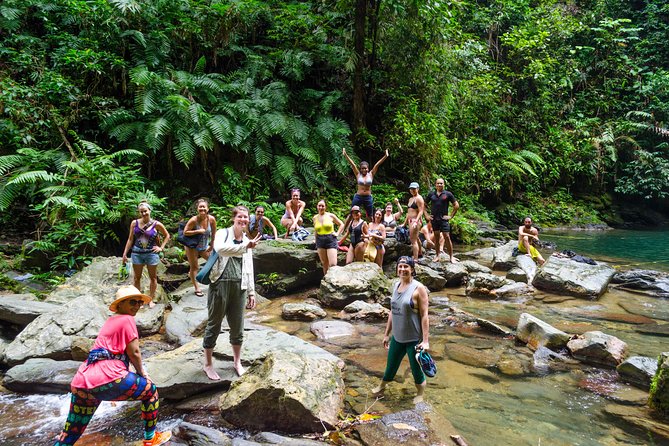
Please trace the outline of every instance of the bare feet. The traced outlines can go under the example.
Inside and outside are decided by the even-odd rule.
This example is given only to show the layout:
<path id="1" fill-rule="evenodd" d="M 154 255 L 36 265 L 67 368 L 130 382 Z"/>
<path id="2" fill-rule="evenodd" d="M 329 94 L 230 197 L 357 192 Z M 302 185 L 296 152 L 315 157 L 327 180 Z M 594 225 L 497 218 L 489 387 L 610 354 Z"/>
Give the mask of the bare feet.
<path id="1" fill-rule="evenodd" d="M 245 372 L 245 368 L 240 364 L 234 364 L 233 367 L 238 376 L 242 376 Z"/>
<path id="2" fill-rule="evenodd" d="M 215 370 L 213 365 L 204 365 L 203 369 L 205 373 L 210 380 L 212 380 L 216 381 L 221 379 L 220 377 Z"/>
<path id="3" fill-rule="evenodd" d="M 433 260 L 433 261 L 438 263 L 441 262 L 441 256 L 436 256 Z"/>
<path id="4" fill-rule="evenodd" d="M 413 398 L 413 404 L 415 405 L 423 402 L 424 400 L 424 396 L 422 395 L 418 395 Z"/>
<path id="5" fill-rule="evenodd" d="M 458 259 L 453 256 L 450 257 L 450 262 L 453 263 L 458 263 L 459 261 Z"/>
<path id="6" fill-rule="evenodd" d="M 381 396 L 384 394 L 385 388 L 385 387 L 380 385 L 372 389 L 372 394 L 375 396 Z"/>

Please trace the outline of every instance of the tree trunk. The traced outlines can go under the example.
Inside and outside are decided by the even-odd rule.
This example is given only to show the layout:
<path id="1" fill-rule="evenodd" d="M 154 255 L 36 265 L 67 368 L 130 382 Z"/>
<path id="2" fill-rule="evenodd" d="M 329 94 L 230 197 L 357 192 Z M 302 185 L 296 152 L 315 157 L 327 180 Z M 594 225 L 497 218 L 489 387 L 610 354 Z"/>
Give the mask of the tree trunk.
<path id="1" fill-rule="evenodd" d="M 364 75 L 365 49 L 367 5 L 367 0 L 356 0 L 355 15 L 355 33 L 354 37 L 355 43 L 355 66 L 353 82 L 353 113 L 352 120 L 354 136 L 358 135 L 359 131 L 365 127 L 365 112 L 364 89 Z"/>

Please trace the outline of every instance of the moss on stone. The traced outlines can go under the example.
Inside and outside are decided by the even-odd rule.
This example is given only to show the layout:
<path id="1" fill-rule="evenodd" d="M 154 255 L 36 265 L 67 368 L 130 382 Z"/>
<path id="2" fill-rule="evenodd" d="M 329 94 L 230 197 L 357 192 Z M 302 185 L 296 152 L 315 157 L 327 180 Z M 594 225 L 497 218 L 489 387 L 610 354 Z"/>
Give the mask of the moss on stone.
<path id="1" fill-rule="evenodd" d="M 655 413 L 665 418 L 669 418 L 669 352 L 663 352 L 658 358 L 658 368 L 651 382 L 649 394 L 649 407 L 655 411 Z"/>

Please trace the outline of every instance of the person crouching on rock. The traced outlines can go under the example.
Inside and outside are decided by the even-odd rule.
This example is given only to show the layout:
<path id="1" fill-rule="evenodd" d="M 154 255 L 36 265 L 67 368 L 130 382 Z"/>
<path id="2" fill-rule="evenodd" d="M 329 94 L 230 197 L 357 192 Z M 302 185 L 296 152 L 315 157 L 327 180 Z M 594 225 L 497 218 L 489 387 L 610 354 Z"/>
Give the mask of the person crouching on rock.
<path id="1" fill-rule="evenodd" d="M 134 317 L 142 305 L 150 302 L 152 298 L 143 294 L 134 286 L 123 286 L 116 292 L 116 298 L 111 304 L 109 308 L 114 314 L 103 324 L 86 361 L 79 368 L 71 383 L 71 399 L 70 408 L 64 428 L 54 446 L 73 445 L 80 438 L 101 402 L 110 401 L 141 400 L 141 416 L 144 426 L 144 446 L 152 446 L 164 444 L 172 437 L 170 432 L 156 432 L 159 405 L 158 392 L 143 366 L 139 345 L 138 332 Z M 131 363 L 135 372 L 128 370 Z"/>
<path id="2" fill-rule="evenodd" d="M 425 286 L 415 279 L 415 265 L 411 256 L 401 256 L 397 262 L 397 273 L 399 280 L 393 284 L 393 291 L 391 299 L 391 310 L 389 314 L 382 345 L 388 350 L 386 369 L 380 385 L 371 391 L 378 396 L 383 393 L 388 383 L 394 379 L 404 356 L 408 355 L 410 365 L 417 390 L 417 394 L 413 401 L 416 404 L 423 401 L 423 397 L 426 384 L 426 378 L 415 356 L 418 349 L 429 350 L 428 294 Z"/>
<path id="3" fill-rule="evenodd" d="M 532 220 L 529 216 L 524 218 L 523 225 L 519 226 L 518 233 L 518 251 L 521 253 L 527 254 L 541 266 L 545 263 L 544 259 L 536 248 L 532 245 L 539 241 L 538 230 L 537 228 L 532 226 Z"/>
<path id="4" fill-rule="evenodd" d="M 229 337 L 233 353 L 233 367 L 240 377 L 245 371 L 241 364 L 241 350 L 244 326 L 244 308 L 252 309 L 256 306 L 252 250 L 262 238 L 261 233 L 251 239 L 245 235 L 249 221 L 249 210 L 244 206 L 237 206 L 232 210 L 233 226 L 218 230 L 215 237 L 214 249 L 218 255 L 218 260 L 212 267 L 209 277 L 211 282 L 208 291 L 208 319 L 203 340 L 203 344 L 205 360 L 203 369 L 210 380 L 221 380 L 214 368 L 213 361 L 213 350 L 221 330 L 222 321 L 225 316 L 230 328 Z"/>

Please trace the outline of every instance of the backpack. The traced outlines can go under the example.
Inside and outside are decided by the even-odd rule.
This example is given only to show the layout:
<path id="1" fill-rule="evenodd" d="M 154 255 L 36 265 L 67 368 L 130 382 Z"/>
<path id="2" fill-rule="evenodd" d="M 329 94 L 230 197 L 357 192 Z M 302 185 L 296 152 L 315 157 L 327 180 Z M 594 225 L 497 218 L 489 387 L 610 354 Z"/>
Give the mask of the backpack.
<path id="1" fill-rule="evenodd" d="M 400 243 L 409 244 L 411 244 L 409 235 L 409 231 L 407 227 L 403 226 L 398 226 L 395 231 L 395 236 L 396 240 Z"/>
<path id="2" fill-rule="evenodd" d="M 304 241 L 310 234 L 310 232 L 306 229 L 303 227 L 301 227 L 295 231 L 291 236 L 292 241 Z"/>
<path id="3" fill-rule="evenodd" d="M 192 236 L 188 236 L 184 235 L 185 225 L 186 227 L 187 222 L 182 221 L 179 223 L 178 230 L 177 241 L 181 244 L 187 247 L 192 248 L 196 248 L 200 242 L 201 236 L 199 235 Z"/>

